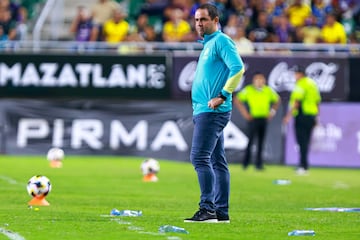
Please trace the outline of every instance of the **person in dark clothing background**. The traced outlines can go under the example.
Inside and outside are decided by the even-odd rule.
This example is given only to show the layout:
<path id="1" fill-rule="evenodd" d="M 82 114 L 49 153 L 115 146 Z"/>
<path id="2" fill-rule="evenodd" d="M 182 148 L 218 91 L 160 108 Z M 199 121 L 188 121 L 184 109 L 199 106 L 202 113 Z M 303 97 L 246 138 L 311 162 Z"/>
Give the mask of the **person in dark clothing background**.
<path id="1" fill-rule="evenodd" d="M 234 97 L 234 104 L 243 116 L 248 122 L 248 137 L 249 139 L 244 158 L 243 165 L 244 169 L 246 169 L 250 163 L 251 157 L 251 149 L 256 136 L 258 141 L 257 148 L 255 166 L 257 170 L 261 170 L 264 168 L 262 154 L 266 130 L 268 121 L 272 119 L 276 113 L 280 103 L 280 97 L 274 90 L 267 85 L 265 76 L 262 73 L 258 72 L 253 75 L 252 84 L 248 85 Z"/>
<path id="2" fill-rule="evenodd" d="M 289 109 L 283 120 L 286 125 L 293 116 L 295 119 L 295 130 L 296 140 L 299 146 L 300 159 L 299 166 L 296 172 L 297 174 L 302 175 L 307 174 L 309 166 L 308 160 L 308 156 L 310 141 L 313 129 L 317 122 L 317 117 L 319 113 L 319 105 L 321 101 L 320 93 L 315 81 L 305 75 L 305 68 L 301 66 L 295 66 L 291 69 L 294 71 L 296 82 L 295 86 L 290 96 Z"/>

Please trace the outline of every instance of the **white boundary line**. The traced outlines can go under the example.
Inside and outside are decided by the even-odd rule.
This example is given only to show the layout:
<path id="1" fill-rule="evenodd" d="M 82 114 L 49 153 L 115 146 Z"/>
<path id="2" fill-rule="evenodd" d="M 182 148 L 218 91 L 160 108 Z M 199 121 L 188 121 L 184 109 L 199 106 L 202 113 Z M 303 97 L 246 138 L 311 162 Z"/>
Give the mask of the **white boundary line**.
<path id="1" fill-rule="evenodd" d="M 8 182 L 9 184 L 16 185 L 24 185 L 20 183 L 16 181 L 16 180 L 4 175 L 0 175 L 0 180 L 2 180 Z"/>
<path id="2" fill-rule="evenodd" d="M 11 230 L 7 230 L 3 228 L 0 228 L 0 233 L 1 233 L 6 236 L 11 240 L 25 240 L 25 238 L 18 234 L 18 233 L 10 231 Z"/>
<path id="3" fill-rule="evenodd" d="M 0 228 L 0 234 L 2 234 L 9 238 L 11 240 L 24 240 L 26 239 L 17 233 L 12 231 L 2 228 Z M 9 184 L 16 185 L 22 185 L 14 179 L 11 178 L 3 175 L 0 175 L 0 179 L 5 181 L 9 183 Z"/>

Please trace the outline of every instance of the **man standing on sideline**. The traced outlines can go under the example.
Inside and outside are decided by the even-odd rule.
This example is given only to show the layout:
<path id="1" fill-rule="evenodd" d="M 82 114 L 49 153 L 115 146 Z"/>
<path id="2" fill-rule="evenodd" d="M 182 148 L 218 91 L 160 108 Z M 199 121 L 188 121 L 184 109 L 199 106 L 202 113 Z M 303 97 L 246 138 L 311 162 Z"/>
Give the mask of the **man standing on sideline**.
<path id="1" fill-rule="evenodd" d="M 195 17 L 195 22 L 196 30 L 203 39 L 204 46 L 199 58 L 192 88 L 192 96 L 193 118 L 194 127 L 190 159 L 197 173 L 201 193 L 199 205 L 199 210 L 190 218 L 183 220 L 187 222 L 230 222 L 228 211 L 229 206 L 230 176 L 227 161 L 225 155 L 223 130 L 230 119 L 232 107 L 232 93 L 240 81 L 244 71 L 244 66 L 233 41 L 225 34 L 219 30 L 219 14 L 216 7 L 211 4 L 203 4 L 196 10 Z"/>
<path id="2" fill-rule="evenodd" d="M 299 146 L 300 158 L 300 162 L 299 167 L 296 172 L 300 175 L 308 174 L 307 173 L 309 167 L 308 162 L 308 156 L 310 141 L 313 129 L 316 124 L 317 118 L 319 111 L 319 105 L 321 101 L 321 97 L 317 86 L 315 81 L 305 75 L 305 69 L 301 66 L 295 66 L 291 69 L 294 71 L 296 82 L 294 89 L 291 94 L 289 104 L 289 109 L 288 113 L 284 117 L 283 121 L 286 125 L 288 123 L 292 116 L 295 118 L 295 130 L 296 140 Z"/>
<path id="3" fill-rule="evenodd" d="M 252 84 L 249 84 L 234 97 L 234 104 L 248 123 L 248 139 L 249 139 L 244 158 L 243 165 L 244 169 L 246 169 L 250 163 L 251 155 L 251 149 L 255 138 L 257 137 L 257 149 L 255 165 L 257 170 L 263 170 L 263 164 L 262 153 L 266 130 L 268 121 L 272 119 L 275 115 L 280 103 L 280 97 L 273 89 L 266 85 L 266 80 L 264 74 L 257 72 L 253 75 Z"/>

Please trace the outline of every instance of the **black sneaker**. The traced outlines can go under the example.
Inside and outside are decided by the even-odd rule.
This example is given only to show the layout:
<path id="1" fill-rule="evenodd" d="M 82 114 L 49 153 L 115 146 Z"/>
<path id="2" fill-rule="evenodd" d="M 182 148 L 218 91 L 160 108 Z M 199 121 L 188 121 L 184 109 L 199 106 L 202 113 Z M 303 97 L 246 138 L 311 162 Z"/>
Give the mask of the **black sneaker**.
<path id="1" fill-rule="evenodd" d="M 184 219 L 184 222 L 201 222 L 214 223 L 218 222 L 218 220 L 215 212 L 211 212 L 205 209 L 201 209 L 195 213 L 193 217 Z"/>
<path id="2" fill-rule="evenodd" d="M 256 166 L 256 170 L 259 171 L 263 171 L 266 169 L 262 166 Z"/>
<path id="3" fill-rule="evenodd" d="M 230 223 L 230 219 L 228 215 L 217 213 L 216 212 L 218 223 Z"/>

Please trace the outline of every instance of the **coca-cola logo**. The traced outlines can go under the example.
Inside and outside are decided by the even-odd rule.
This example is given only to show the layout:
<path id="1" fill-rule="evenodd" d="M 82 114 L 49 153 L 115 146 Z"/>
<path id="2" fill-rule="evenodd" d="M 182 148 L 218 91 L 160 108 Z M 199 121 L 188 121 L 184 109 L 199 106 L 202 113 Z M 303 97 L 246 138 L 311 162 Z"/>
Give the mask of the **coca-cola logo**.
<path id="1" fill-rule="evenodd" d="M 333 63 L 325 64 L 327 63 L 319 62 L 315 62 L 311 64 L 306 68 L 306 74 L 310 77 L 316 81 L 320 91 L 323 92 L 330 92 L 334 89 L 335 85 L 335 81 L 336 79 L 334 75 L 337 71 L 338 69 L 338 65 Z"/>
<path id="2" fill-rule="evenodd" d="M 271 70 L 268 78 L 268 82 L 269 86 L 273 88 L 275 91 L 279 92 L 286 91 L 290 91 L 292 90 L 295 83 L 295 79 L 292 71 L 290 71 L 287 63 L 285 62 L 280 62 Z"/>
<path id="3" fill-rule="evenodd" d="M 187 63 L 181 71 L 179 75 L 178 85 L 179 89 L 185 92 L 189 92 L 191 89 L 192 83 L 194 79 L 197 65 L 197 61 L 192 61 L 188 63 Z"/>
<path id="4" fill-rule="evenodd" d="M 179 89 L 185 92 L 190 92 L 191 90 L 192 84 L 195 77 L 195 73 L 197 65 L 197 61 L 190 61 L 190 62 L 186 64 L 180 72 L 179 75 L 178 81 L 178 85 Z M 235 90 L 235 92 L 240 90 L 242 87 L 245 81 L 245 76 L 243 76 L 243 77 L 238 85 Z M 247 64 L 244 64 L 245 69 L 247 69 Z"/>
<path id="5" fill-rule="evenodd" d="M 334 89 L 335 85 L 335 81 L 336 79 L 335 74 L 338 70 L 338 65 L 334 63 L 329 63 L 327 64 L 323 62 L 314 62 L 307 66 L 305 71 L 307 76 L 313 79 L 317 84 L 319 88 L 320 92 L 330 92 Z M 268 82 L 269 86 L 273 88 L 276 92 L 291 91 L 294 87 L 295 83 L 295 79 L 293 71 L 291 71 L 291 67 L 285 62 L 281 62 L 274 66 L 274 67 L 271 71 L 268 78 Z"/>

